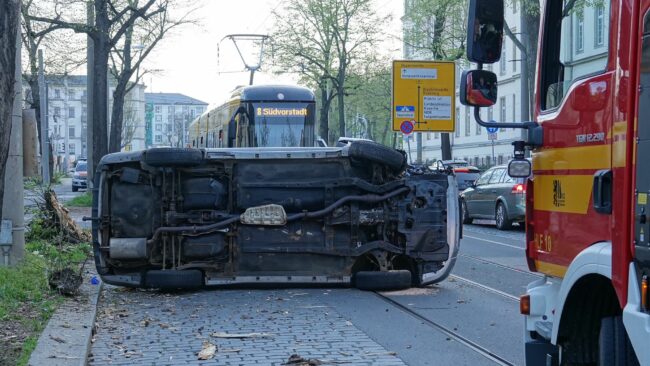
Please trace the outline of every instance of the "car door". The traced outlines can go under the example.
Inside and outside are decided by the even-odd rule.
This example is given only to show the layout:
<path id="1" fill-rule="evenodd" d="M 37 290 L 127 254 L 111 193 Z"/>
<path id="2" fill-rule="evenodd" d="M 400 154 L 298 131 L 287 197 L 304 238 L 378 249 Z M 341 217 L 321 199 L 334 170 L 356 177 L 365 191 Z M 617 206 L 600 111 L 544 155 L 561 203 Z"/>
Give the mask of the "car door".
<path id="1" fill-rule="evenodd" d="M 488 218 L 493 218 L 495 213 L 496 201 L 501 193 L 501 184 L 502 178 L 505 173 L 505 168 L 494 168 L 493 173 L 490 178 L 486 185 L 483 186 L 483 199 L 481 202 L 480 214 Z"/>
<path id="2" fill-rule="evenodd" d="M 485 187 L 486 187 L 494 170 L 490 169 L 481 175 L 476 182 L 475 186 L 465 194 L 465 201 L 467 205 L 468 211 L 472 217 L 480 217 L 484 214 L 482 214 L 484 203 L 483 203 L 485 191 Z"/>

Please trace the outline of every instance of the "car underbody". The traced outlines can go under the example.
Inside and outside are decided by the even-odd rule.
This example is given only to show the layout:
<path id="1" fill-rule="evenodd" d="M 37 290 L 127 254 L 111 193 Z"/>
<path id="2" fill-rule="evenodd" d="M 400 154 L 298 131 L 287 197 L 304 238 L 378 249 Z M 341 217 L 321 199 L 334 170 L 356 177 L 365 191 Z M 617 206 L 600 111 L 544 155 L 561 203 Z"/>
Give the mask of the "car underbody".
<path id="1" fill-rule="evenodd" d="M 122 286 L 165 288 L 184 288 L 217 285 L 267 283 L 323 284 L 328 283 L 355 283 L 355 277 L 363 273 L 407 273 L 410 285 L 422 285 L 446 279 L 455 261 L 460 232 L 456 183 L 452 172 L 409 169 L 402 153 L 373 143 L 355 142 L 341 148 L 153 149 L 137 152 L 109 154 L 101 160 L 95 178 L 93 217 L 93 241 L 97 270 L 105 282 Z"/>

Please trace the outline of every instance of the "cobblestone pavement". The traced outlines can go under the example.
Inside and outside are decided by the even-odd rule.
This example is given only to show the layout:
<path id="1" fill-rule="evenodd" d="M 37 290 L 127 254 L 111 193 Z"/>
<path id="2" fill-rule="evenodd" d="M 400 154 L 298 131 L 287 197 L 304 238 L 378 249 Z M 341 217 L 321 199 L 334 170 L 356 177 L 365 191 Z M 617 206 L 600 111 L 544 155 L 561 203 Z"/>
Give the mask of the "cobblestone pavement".
<path id="1" fill-rule="evenodd" d="M 172 365 L 195 364 L 236 365 L 283 365 L 293 353 L 308 359 L 318 359 L 324 364 L 367 365 L 405 365 L 394 353 L 385 349 L 323 302 L 316 300 L 336 289 L 238 290 L 218 290 L 172 294 L 153 291 L 131 290 L 106 285 L 103 291 L 97 321 L 97 330 L 89 359 L 89 365 Z M 253 337 L 238 339 L 226 339 L 213 336 L 215 332 L 229 333 L 268 333 L 266 337 Z M 198 355 L 205 342 L 216 345 L 217 350 L 212 360 L 198 361 Z"/>

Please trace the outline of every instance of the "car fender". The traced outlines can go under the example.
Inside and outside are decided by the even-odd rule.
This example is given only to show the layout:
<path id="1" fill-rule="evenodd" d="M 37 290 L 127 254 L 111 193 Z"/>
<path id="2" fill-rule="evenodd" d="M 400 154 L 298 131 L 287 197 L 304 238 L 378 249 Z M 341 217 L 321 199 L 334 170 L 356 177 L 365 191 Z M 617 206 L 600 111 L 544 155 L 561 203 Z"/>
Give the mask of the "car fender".
<path id="1" fill-rule="evenodd" d="M 557 339 L 560 327 L 560 323 L 565 303 L 569 294 L 575 283 L 583 277 L 588 275 L 597 274 L 601 275 L 611 280 L 611 242 L 600 242 L 590 246 L 579 253 L 569 266 L 565 275 L 561 283 L 557 298 L 557 306 L 554 310 L 553 314 L 553 326 L 551 340 L 552 344 L 557 344 Z"/>

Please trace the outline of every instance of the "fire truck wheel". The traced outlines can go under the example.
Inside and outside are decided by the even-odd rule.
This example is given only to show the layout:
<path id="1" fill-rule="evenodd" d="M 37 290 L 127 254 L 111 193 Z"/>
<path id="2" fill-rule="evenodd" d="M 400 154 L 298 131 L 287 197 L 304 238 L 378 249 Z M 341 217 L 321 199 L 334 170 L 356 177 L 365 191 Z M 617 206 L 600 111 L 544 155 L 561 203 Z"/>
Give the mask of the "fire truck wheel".
<path id="1" fill-rule="evenodd" d="M 144 152 L 143 161 L 145 164 L 155 167 L 188 167 L 200 165 L 203 160 L 203 154 L 201 150 L 189 148 L 152 148 Z"/>
<path id="2" fill-rule="evenodd" d="M 639 364 L 623 324 L 621 316 L 616 317 L 609 317 L 601 319 L 601 325 L 599 339 L 599 365 L 634 366 L 638 366 Z"/>
<path id="3" fill-rule="evenodd" d="M 350 144 L 349 151 L 349 155 L 350 157 L 386 165 L 392 170 L 397 173 L 401 172 L 407 167 L 406 155 L 399 151 L 377 143 L 369 141 L 354 141 Z"/>
<path id="4" fill-rule="evenodd" d="M 463 199 L 461 206 L 462 204 L 462 216 L 463 224 L 472 224 L 473 220 L 469 215 L 469 214 L 466 203 Z"/>
<path id="5" fill-rule="evenodd" d="M 376 271 L 359 271 L 354 276 L 354 286 L 361 290 L 372 291 L 395 290 L 410 288 L 412 280 L 410 271 L 406 270 L 392 270 L 384 272 Z"/>
<path id="6" fill-rule="evenodd" d="M 507 209 L 503 203 L 499 202 L 497 205 L 495 213 L 496 227 L 500 230 L 506 230 L 510 229 L 512 225 L 512 221 L 508 219 Z"/>

